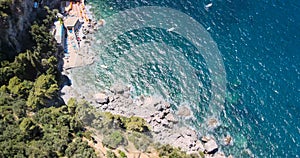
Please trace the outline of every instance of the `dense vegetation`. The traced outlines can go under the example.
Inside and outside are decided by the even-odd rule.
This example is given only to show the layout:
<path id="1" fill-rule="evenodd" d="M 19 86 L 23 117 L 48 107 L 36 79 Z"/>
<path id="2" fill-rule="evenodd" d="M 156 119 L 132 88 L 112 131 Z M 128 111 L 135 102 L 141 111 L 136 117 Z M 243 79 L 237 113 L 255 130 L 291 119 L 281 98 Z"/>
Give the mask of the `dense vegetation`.
<path id="1" fill-rule="evenodd" d="M 86 133 L 83 125 L 76 115 L 76 107 L 63 105 L 59 96 L 60 72 L 58 68 L 59 52 L 55 41 L 49 31 L 49 28 L 55 19 L 56 11 L 51 11 L 46 7 L 44 12 L 31 27 L 31 36 L 34 47 L 26 52 L 18 54 L 13 61 L 1 61 L 0 74 L 0 157 L 60 157 L 64 156 L 71 157 L 96 157 L 94 150 L 85 142 L 81 139 Z M 5 9 L 10 1 L 0 1 L 1 17 L 5 16 L 10 13 Z"/>

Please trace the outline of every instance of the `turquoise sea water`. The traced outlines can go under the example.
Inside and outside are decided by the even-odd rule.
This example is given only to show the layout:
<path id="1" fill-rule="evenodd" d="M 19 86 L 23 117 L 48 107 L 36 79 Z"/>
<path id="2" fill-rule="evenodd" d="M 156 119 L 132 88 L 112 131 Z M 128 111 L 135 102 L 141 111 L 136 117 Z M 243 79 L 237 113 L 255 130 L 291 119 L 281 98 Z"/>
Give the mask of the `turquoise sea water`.
<path id="1" fill-rule="evenodd" d="M 98 19 L 102 18 L 108 19 L 121 11 L 144 6 L 156 6 L 170 8 L 184 13 L 192 18 L 205 28 L 217 46 L 224 68 L 227 87 L 217 92 L 225 98 L 224 104 L 216 106 L 217 110 L 209 110 L 210 101 L 216 93 L 212 92 L 213 82 L 213 74 L 203 53 L 217 49 L 211 48 L 200 50 L 190 41 L 176 32 L 176 27 L 167 29 L 156 27 L 147 27 L 123 31 L 119 26 L 111 26 L 107 20 L 107 25 L 96 34 L 98 41 L 92 48 L 99 53 L 99 59 L 94 65 L 76 70 L 85 77 L 76 82 L 86 85 L 95 91 L 107 87 L 115 82 L 121 82 L 132 85 L 134 95 L 147 94 L 161 95 L 173 103 L 174 108 L 184 105 L 191 106 L 197 119 L 190 121 L 191 125 L 198 129 L 201 134 L 211 133 L 211 129 L 199 130 L 205 127 L 204 122 L 208 116 L 216 116 L 222 124 L 213 131 L 218 139 L 222 139 L 225 135 L 230 134 L 234 140 L 234 146 L 220 146 L 226 154 L 232 154 L 238 157 L 249 157 L 248 148 L 252 151 L 255 157 L 300 157 L 300 55 L 300 1 L 272 0 L 261 1 L 257 0 L 221 0 L 207 1 L 155 0 L 151 1 L 145 0 L 111 0 L 107 1 L 99 0 L 91 0 L 90 2 L 94 7 L 93 11 Z M 109 41 L 104 37 L 110 32 L 115 32 Z M 212 7 L 204 8 L 208 3 L 212 3 Z M 199 38 L 206 36 L 200 32 Z"/>

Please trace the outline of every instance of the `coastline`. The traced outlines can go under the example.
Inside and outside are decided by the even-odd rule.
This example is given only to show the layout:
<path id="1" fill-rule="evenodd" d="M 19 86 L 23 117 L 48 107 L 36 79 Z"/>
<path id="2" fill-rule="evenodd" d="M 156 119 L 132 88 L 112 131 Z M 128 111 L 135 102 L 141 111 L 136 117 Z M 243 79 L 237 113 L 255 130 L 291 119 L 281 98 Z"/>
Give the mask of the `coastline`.
<path id="1" fill-rule="evenodd" d="M 189 127 L 182 122 L 179 117 L 190 118 L 192 117 L 192 111 L 187 108 L 182 108 L 177 111 L 173 111 L 169 103 L 159 96 L 140 96 L 137 98 L 132 98 L 130 92 L 131 88 L 120 84 L 115 84 L 110 89 L 92 94 L 80 94 L 80 86 L 64 86 L 61 91 L 63 100 L 67 103 L 70 98 L 74 98 L 86 100 L 93 106 L 97 108 L 98 110 L 127 117 L 136 116 L 140 117 L 146 120 L 150 127 L 154 142 L 158 142 L 162 144 L 170 144 L 171 146 L 178 147 L 189 154 L 197 154 L 200 152 L 205 153 L 205 157 L 216 157 L 221 158 L 226 157 L 224 153 L 219 150 L 219 145 L 224 143 L 218 142 L 212 135 L 204 136 L 201 139 L 196 130 Z M 67 71 L 74 68 L 86 66 L 94 63 L 96 54 L 92 52 L 90 48 L 93 41 L 93 33 L 89 33 L 85 41 L 80 41 L 80 49 L 74 53 L 68 58 L 64 58 L 63 70 L 63 74 L 69 77 L 72 75 L 72 71 Z M 232 144 L 231 136 L 226 145 Z M 208 122 L 208 124 L 216 125 L 216 121 Z M 85 22 L 82 26 L 86 26 L 87 26 Z M 83 32 L 81 27 L 79 32 Z M 89 11 L 89 15 L 93 13 Z M 87 5 L 88 8 L 92 7 Z M 94 33 L 98 28 L 93 31 Z"/>
<path id="2" fill-rule="evenodd" d="M 197 131 L 187 126 L 179 117 L 192 117 L 190 116 L 179 116 L 178 114 L 180 110 L 176 111 L 172 110 L 169 103 L 159 96 L 140 96 L 136 98 L 132 98 L 130 92 L 130 87 L 120 84 L 116 84 L 109 89 L 110 90 L 100 91 L 92 95 L 92 94 L 83 95 L 79 93 L 81 87 L 68 87 L 61 91 L 64 93 L 63 98 L 66 102 L 71 98 L 78 98 L 87 101 L 98 110 L 104 112 L 110 112 L 110 113 L 127 117 L 135 116 L 140 117 L 146 120 L 150 127 L 154 142 L 158 142 L 162 144 L 168 144 L 174 147 L 178 147 L 189 154 L 196 154 L 200 152 L 205 153 L 206 157 L 217 157 L 222 158 L 227 156 L 218 148 L 222 145 L 232 145 L 232 138 L 229 136 L 225 137 L 223 142 L 218 141 L 214 136 L 210 135 L 203 136 L 201 139 L 197 132 Z M 187 113 L 190 111 L 184 111 Z"/>
<path id="3" fill-rule="evenodd" d="M 71 34 L 71 30 L 67 30 L 66 47 L 67 53 L 65 50 L 65 54 L 63 60 L 64 64 L 63 65 L 63 70 L 65 71 L 74 68 L 90 65 L 94 63 L 96 54 L 90 49 L 90 47 L 95 39 L 93 35 L 95 31 L 96 31 L 104 24 L 104 20 L 100 20 L 98 24 L 97 20 L 94 17 L 91 11 L 90 12 L 91 6 L 89 5 L 84 5 L 83 1 L 78 4 L 73 4 L 73 9 L 75 5 L 79 8 L 79 6 L 81 7 L 84 12 L 84 15 L 80 9 L 80 15 L 83 17 L 80 17 L 77 15 L 79 11 L 75 9 L 75 11 L 70 10 L 65 18 L 66 19 L 72 17 L 77 17 L 79 20 L 80 25 L 79 26 L 78 30 L 73 29 Z M 83 18 L 87 18 L 88 16 L 88 20 L 87 20 Z"/>

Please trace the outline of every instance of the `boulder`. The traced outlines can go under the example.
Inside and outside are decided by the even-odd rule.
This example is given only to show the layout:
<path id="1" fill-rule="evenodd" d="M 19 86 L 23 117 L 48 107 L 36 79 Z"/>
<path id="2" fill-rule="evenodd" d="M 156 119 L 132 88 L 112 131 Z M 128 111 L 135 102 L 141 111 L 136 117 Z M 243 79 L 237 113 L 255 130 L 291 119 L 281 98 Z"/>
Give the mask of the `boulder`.
<path id="1" fill-rule="evenodd" d="M 171 107 L 170 103 L 166 102 L 164 102 L 164 104 L 166 108 L 170 108 Z"/>
<path id="2" fill-rule="evenodd" d="M 98 93 L 94 95 L 94 96 L 96 103 L 101 104 L 108 104 L 109 102 L 109 98 L 106 94 L 102 93 Z"/>
<path id="3" fill-rule="evenodd" d="M 165 116 L 164 112 L 160 112 L 158 115 L 159 118 L 161 119 L 165 118 Z"/>
<path id="4" fill-rule="evenodd" d="M 174 123 L 178 122 L 173 115 L 173 114 L 170 113 L 166 115 L 165 118 L 166 119 L 170 122 L 174 122 Z"/>
<path id="5" fill-rule="evenodd" d="M 108 105 L 108 110 L 115 110 L 115 107 L 109 106 Z"/>
<path id="6" fill-rule="evenodd" d="M 154 107 L 153 106 L 155 107 L 160 104 L 161 100 L 161 99 L 153 97 L 154 96 L 150 96 L 148 97 L 144 97 L 144 105 L 147 106 L 152 107 L 150 106 Z"/>
<path id="7" fill-rule="evenodd" d="M 208 154 L 209 153 L 214 153 L 218 150 L 218 146 L 215 140 L 211 139 L 205 143 L 204 146 L 204 147 Z"/>
<path id="8" fill-rule="evenodd" d="M 184 137 L 197 138 L 197 135 L 195 131 L 189 128 L 185 127 L 181 127 L 180 129 L 181 133 Z"/>
<path id="9" fill-rule="evenodd" d="M 159 116 L 157 115 L 151 120 L 154 122 L 161 123 L 161 120 Z"/>
<path id="10" fill-rule="evenodd" d="M 128 98 L 130 97 L 130 93 L 128 92 L 127 92 L 123 94 L 123 97 Z"/>
<path id="11" fill-rule="evenodd" d="M 162 132 L 161 131 L 160 127 L 158 126 L 154 126 L 152 131 L 157 134 L 158 133 Z"/>
<path id="12" fill-rule="evenodd" d="M 201 141 L 205 143 L 212 139 L 210 136 L 203 136 L 201 139 Z"/>
<path id="13" fill-rule="evenodd" d="M 122 94 L 129 89 L 128 88 L 128 87 L 125 86 L 120 84 L 117 84 L 113 85 L 110 89 L 113 93 L 118 94 Z"/>
<path id="14" fill-rule="evenodd" d="M 225 154 L 223 152 L 219 152 L 215 154 L 214 154 L 213 158 L 226 158 Z"/>
<path id="15" fill-rule="evenodd" d="M 205 150 L 203 144 L 198 140 L 197 139 L 196 143 L 195 147 L 194 147 L 196 151 L 199 151 L 204 152 Z"/>
<path id="16" fill-rule="evenodd" d="M 168 127 L 169 122 L 165 119 L 163 119 L 161 123 L 162 123 L 163 126 Z"/>
<path id="17" fill-rule="evenodd" d="M 102 106 L 102 109 L 105 110 L 108 108 L 108 105 L 106 104 Z"/>
<path id="18" fill-rule="evenodd" d="M 170 109 L 165 109 L 163 112 L 166 114 L 170 113 Z"/>
<path id="19" fill-rule="evenodd" d="M 163 111 L 164 109 L 162 105 L 163 104 L 159 104 L 155 106 L 155 109 L 158 111 Z"/>
<path id="20" fill-rule="evenodd" d="M 112 102 L 116 101 L 115 100 L 115 99 L 114 95 L 110 95 L 109 97 L 109 101 Z"/>
<path id="21" fill-rule="evenodd" d="M 184 129 L 184 134 L 187 136 L 192 136 L 192 133 L 190 132 L 193 132 L 187 129 L 185 131 Z"/>

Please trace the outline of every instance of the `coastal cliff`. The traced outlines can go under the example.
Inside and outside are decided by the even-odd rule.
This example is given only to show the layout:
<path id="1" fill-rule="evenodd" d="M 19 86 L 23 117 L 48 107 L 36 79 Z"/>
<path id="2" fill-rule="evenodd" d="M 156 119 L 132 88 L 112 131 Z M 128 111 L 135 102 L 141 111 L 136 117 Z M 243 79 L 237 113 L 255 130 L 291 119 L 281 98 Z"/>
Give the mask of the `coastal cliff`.
<path id="1" fill-rule="evenodd" d="M 30 0 L 1 0 L 0 5 L 0 50 L 1 54 L 0 55 L 0 59 L 11 59 L 19 53 L 31 47 L 32 43 L 29 35 L 29 29 L 32 24 L 36 19 L 44 6 L 49 6 L 50 9 L 55 8 L 59 8 L 60 2 L 59 0 L 44 0 L 40 3 L 38 3 L 38 7 L 34 9 L 34 2 L 36 1 Z"/>

